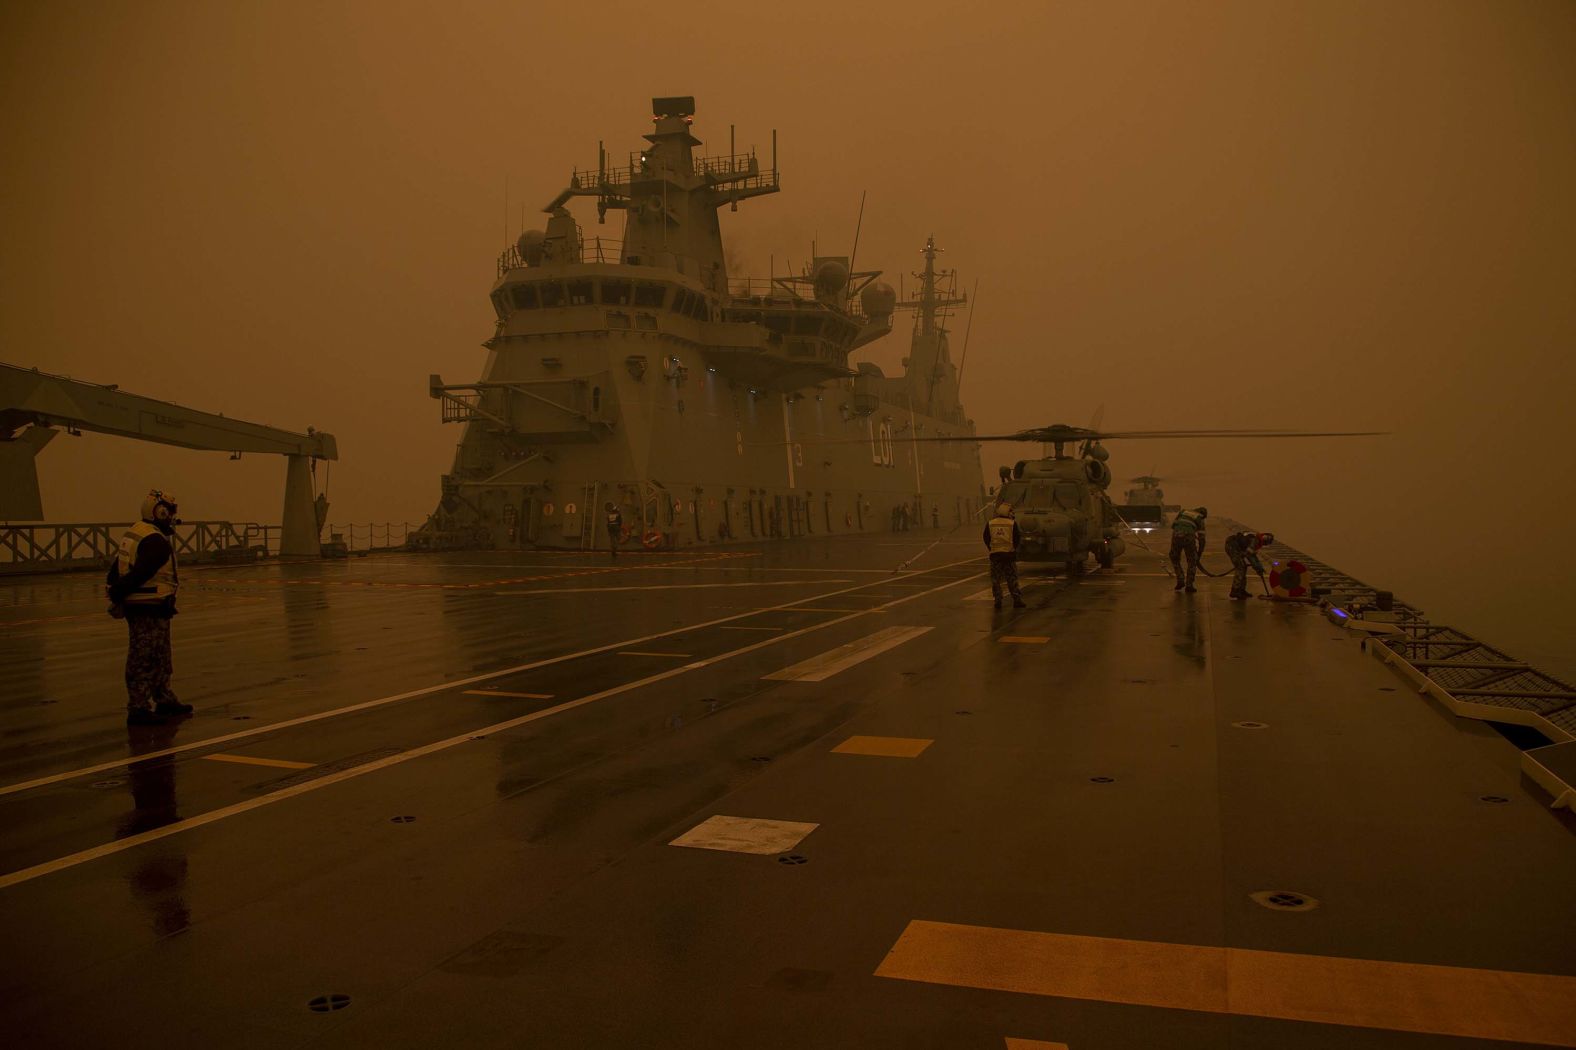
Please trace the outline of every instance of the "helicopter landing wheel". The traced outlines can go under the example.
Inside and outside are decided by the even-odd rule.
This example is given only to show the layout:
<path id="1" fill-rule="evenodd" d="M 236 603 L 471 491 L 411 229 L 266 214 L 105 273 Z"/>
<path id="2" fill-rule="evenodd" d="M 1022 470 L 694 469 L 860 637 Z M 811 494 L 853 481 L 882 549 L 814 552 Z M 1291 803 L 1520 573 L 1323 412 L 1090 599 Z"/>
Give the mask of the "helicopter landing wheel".
<path id="1" fill-rule="evenodd" d="M 1097 559 L 1099 567 L 1104 570 L 1109 570 L 1113 568 L 1114 564 L 1114 557 L 1108 549 L 1102 549 L 1097 555 Z"/>

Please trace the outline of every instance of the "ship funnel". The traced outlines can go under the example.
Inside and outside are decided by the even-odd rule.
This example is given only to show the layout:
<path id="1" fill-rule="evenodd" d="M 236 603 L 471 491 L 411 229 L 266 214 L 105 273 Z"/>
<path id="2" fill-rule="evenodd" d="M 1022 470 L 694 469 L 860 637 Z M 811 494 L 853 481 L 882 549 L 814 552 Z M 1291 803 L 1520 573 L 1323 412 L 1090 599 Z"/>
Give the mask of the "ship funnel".
<path id="1" fill-rule="evenodd" d="M 862 292 L 860 298 L 864 314 L 868 317 L 877 319 L 890 316 L 894 311 L 897 299 L 895 290 L 886 282 L 877 282 L 869 285 Z"/>
<path id="2" fill-rule="evenodd" d="M 529 266 L 539 266 L 543 260 L 546 235 L 544 231 L 532 229 L 522 232 L 518 238 L 516 246 L 521 259 Z"/>
<path id="3" fill-rule="evenodd" d="M 824 302 L 835 301 L 847 285 L 849 278 L 849 270 L 846 264 L 837 259 L 826 259 L 816 265 L 813 275 L 813 286 L 816 299 Z"/>

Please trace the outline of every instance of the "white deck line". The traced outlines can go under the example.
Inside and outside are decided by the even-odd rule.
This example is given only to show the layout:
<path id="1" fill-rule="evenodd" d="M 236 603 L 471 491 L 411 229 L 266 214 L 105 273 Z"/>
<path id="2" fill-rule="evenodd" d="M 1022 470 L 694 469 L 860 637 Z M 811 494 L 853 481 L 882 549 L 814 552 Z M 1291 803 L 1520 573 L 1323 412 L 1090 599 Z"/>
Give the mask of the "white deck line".
<path id="1" fill-rule="evenodd" d="M 763 677 L 767 680 L 805 682 L 820 682 L 855 665 L 887 651 L 930 631 L 932 627 L 892 626 L 881 630 L 854 642 L 843 645 Z"/>
<path id="2" fill-rule="evenodd" d="M 483 727 L 263 795 L 23 869 L 0 875 L 0 890 L 111 855 L 335 784 L 535 722 L 744 654 L 853 619 L 858 613 L 818 623 L 714 656 L 502 722 Z M 927 590 L 892 600 L 891 605 L 901 604 L 979 578 L 978 573 L 949 580 Z M 447 683 L 424 691 L 429 692 L 479 680 L 473 678 L 465 683 Z M 151 755 L 138 756 L 136 761 L 146 761 Z M 507 671 L 478 677 L 491 678 Z"/>

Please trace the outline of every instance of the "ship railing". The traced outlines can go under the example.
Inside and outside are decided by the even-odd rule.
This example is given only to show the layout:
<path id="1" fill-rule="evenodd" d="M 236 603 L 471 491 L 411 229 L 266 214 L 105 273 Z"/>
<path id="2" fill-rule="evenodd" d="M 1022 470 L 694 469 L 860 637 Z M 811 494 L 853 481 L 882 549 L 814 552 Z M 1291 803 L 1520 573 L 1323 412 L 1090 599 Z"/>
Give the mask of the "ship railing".
<path id="1" fill-rule="evenodd" d="M 570 260 L 571 262 L 613 264 L 621 263 L 623 246 L 622 241 L 605 241 L 600 237 L 594 237 L 590 240 L 582 242 L 578 257 Z M 500 254 L 497 261 L 497 277 L 502 278 L 511 270 L 526 266 L 526 261 L 516 245 L 511 245 Z"/>
<path id="2" fill-rule="evenodd" d="M 410 534 L 420 528 L 420 523 L 401 522 L 359 524 L 329 524 L 328 529 L 328 540 L 343 542 L 348 550 L 358 552 L 364 551 L 372 552 L 402 549 L 407 545 Z"/>
<path id="3" fill-rule="evenodd" d="M 1280 541 L 1264 549 L 1277 562 L 1299 561 L 1306 567 L 1312 594 L 1325 600 L 1346 618 L 1390 627 L 1364 643 L 1371 653 L 1458 716 L 1530 727 L 1552 740 L 1564 742 L 1576 740 L 1576 686 L 1476 638 L 1462 629 L 1430 620 L 1423 611 L 1334 568 Z"/>
<path id="4" fill-rule="evenodd" d="M 789 309 L 813 308 L 824 304 L 814 298 L 801 295 L 783 286 L 783 278 L 731 277 L 727 280 L 729 295 L 737 306 L 757 306 L 763 308 L 778 306 Z M 851 297 L 832 308 L 862 324 L 867 320 L 859 297 Z"/>
<path id="5" fill-rule="evenodd" d="M 744 153 L 716 156 L 697 156 L 692 158 L 692 172 L 715 181 L 737 182 L 741 185 L 774 185 L 777 179 L 776 170 L 762 167 L 754 150 Z M 631 151 L 623 166 L 609 165 L 572 169 L 570 188 L 577 190 L 603 189 L 622 193 L 636 179 L 646 174 L 642 151 Z"/>
<path id="6" fill-rule="evenodd" d="M 120 522 L 35 524 L 0 524 L 0 574 L 59 571 L 104 566 L 114 557 L 129 523 Z M 278 553 L 280 527 L 253 522 L 206 521 L 183 522 L 175 529 L 174 542 L 178 555 L 190 563 L 232 559 L 249 560 Z"/>

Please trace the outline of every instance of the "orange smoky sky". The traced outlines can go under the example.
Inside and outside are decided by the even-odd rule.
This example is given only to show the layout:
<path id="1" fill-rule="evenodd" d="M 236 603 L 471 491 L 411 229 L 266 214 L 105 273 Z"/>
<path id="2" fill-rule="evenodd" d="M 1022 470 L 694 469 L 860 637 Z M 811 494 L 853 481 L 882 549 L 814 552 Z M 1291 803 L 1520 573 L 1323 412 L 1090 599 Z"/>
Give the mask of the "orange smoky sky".
<path id="1" fill-rule="evenodd" d="M 0 359 L 293 429 L 313 425 L 338 435 L 342 457 L 328 480 L 333 522 L 420 521 L 433 507 L 456 440 L 425 391 L 429 372 L 459 383 L 480 375 L 496 253 L 605 142 L 616 153 L 638 146 L 652 95 L 694 94 L 697 134 L 722 153 L 730 131 L 765 153 L 776 128 L 785 191 L 722 216 L 733 272 L 759 272 L 852 244 L 861 193 L 867 193 L 858 261 L 896 276 L 915 267 L 925 235 L 934 233 L 967 288 L 980 281 L 962 393 L 982 432 L 1089 419 L 1100 405 L 1108 427 L 1278 427 L 1393 430 L 1373 441 L 1113 443 L 1118 478 L 1155 470 L 1170 495 L 1266 529 L 1518 654 L 1574 675 L 1570 524 L 1576 517 L 1571 398 L 1576 321 L 1576 6 L 1563 0 L 1324 2 L 769 5 L 596 3 L 7 4 L 0 12 L 0 210 Z M 40 459 L 47 515 L 54 521 L 123 520 L 151 483 L 179 490 L 187 517 L 277 521 L 284 468 L 276 461 L 167 449 L 91 436 L 56 440 Z M 907 344 L 901 329 L 865 356 L 894 371 Z M 987 471 L 1030 450 L 987 446 Z M 588 237 L 620 233 L 581 212 Z M 967 313 L 953 319 L 956 353 Z"/>

